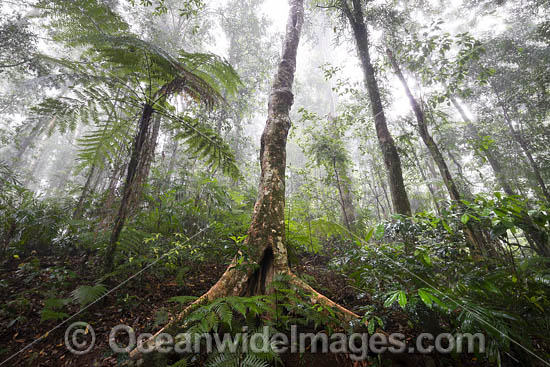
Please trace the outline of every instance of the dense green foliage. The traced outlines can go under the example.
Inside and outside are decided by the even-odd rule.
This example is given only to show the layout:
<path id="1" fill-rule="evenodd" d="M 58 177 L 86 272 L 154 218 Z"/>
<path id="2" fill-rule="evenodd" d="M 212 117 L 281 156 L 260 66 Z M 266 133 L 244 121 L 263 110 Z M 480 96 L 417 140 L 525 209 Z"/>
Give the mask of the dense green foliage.
<path id="1" fill-rule="evenodd" d="M 353 294 L 336 300 L 363 317 L 368 332 L 443 333 L 485 333 L 488 352 L 467 356 L 453 353 L 437 357 L 439 365 L 542 366 L 550 357 L 550 177 L 550 25 L 548 1 L 492 2 L 375 1 L 361 2 L 368 27 L 376 73 L 390 127 L 400 155 L 413 215 L 408 217 L 393 214 L 390 190 L 366 92 L 357 70 L 352 33 L 341 11 L 347 0 L 309 1 L 306 47 L 301 45 L 291 135 L 288 148 L 285 219 L 287 246 L 292 270 L 318 289 L 339 296 L 328 284 L 333 277 L 341 279 Z M 179 291 L 166 294 L 166 305 L 141 319 L 145 330 L 155 332 L 214 279 L 190 278 L 192 271 L 226 267 L 234 257 L 240 267 L 251 251 L 244 242 L 257 195 L 259 127 L 265 119 L 269 82 L 276 63 L 280 32 L 261 0 L 225 1 L 219 7 L 199 0 L 127 1 L 27 1 L 13 6 L 0 5 L 0 109 L 4 117 L 0 127 L 0 260 L 2 267 L 1 289 L 6 291 L 0 311 L 4 345 L 0 349 L 0 362 L 22 347 L 16 336 L 36 337 L 85 307 L 84 317 L 94 319 L 107 304 L 120 315 L 134 315 L 150 302 L 133 293 L 139 287 L 161 288 L 174 283 Z M 311 304 L 283 278 L 276 278 L 268 295 L 223 298 L 194 307 L 184 324 L 191 333 L 235 333 L 246 325 L 251 332 L 268 325 L 271 334 L 297 324 L 306 329 L 335 331 L 361 325 L 339 325 L 334 310 Z M 430 132 L 441 152 L 464 200 L 451 200 L 432 156 L 420 139 L 412 111 L 392 70 L 386 48 L 395 56 L 421 105 Z M 174 365 L 263 366 L 282 364 L 282 357 L 271 351 L 264 355 L 231 353 L 206 356 L 187 355 Z M 108 243 L 121 206 L 128 207 L 115 248 Z M 41 358 L 39 349 L 20 357 L 30 365 Z M 108 293 L 114 286 L 129 280 L 136 288 Z M 140 130 L 148 106 L 152 109 L 149 131 Z M 483 239 L 483 249 L 471 244 L 472 227 Z M 140 155 L 134 179 L 128 180 L 131 161 Z M 384 365 L 381 357 L 369 356 L 369 363 Z M 105 258 L 113 261 L 114 267 L 105 273 Z M 122 363 L 128 355 L 107 355 Z M 142 150 L 135 152 L 143 132 Z"/>

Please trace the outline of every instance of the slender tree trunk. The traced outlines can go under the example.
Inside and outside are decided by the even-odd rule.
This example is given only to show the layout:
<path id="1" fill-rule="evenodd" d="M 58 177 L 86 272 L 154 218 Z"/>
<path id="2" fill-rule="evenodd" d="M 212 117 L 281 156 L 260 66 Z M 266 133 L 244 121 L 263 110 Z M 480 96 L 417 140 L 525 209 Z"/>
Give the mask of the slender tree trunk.
<path id="1" fill-rule="evenodd" d="M 523 210 L 520 214 L 521 218 L 521 222 L 518 225 L 524 232 L 526 238 L 530 246 L 535 252 L 541 256 L 546 257 L 550 257 L 550 240 L 546 232 L 539 229 L 533 221 L 527 212 Z M 491 146 L 487 149 L 483 149 L 488 162 L 492 168 L 498 182 L 508 196 L 515 196 L 517 194 L 508 182 L 507 178 Z M 476 139 L 480 137 L 477 127 L 476 127 L 455 98 L 451 97 L 451 101 L 466 123 L 472 138 Z"/>
<path id="2" fill-rule="evenodd" d="M 424 168 L 421 163 L 417 155 L 413 149 L 413 154 L 415 161 L 417 167 L 423 180 L 426 184 L 430 193 L 433 203 L 437 213 L 440 215 L 441 213 L 441 209 L 436 195 L 436 191 L 433 186 L 433 185 L 428 178 Z"/>
<path id="3" fill-rule="evenodd" d="M 388 211 L 384 210 L 385 214 L 386 219 L 391 214 L 392 210 L 392 206 L 390 198 L 388 194 L 387 188 L 386 185 L 386 181 L 383 180 L 379 170 L 376 170 L 376 173 L 377 181 L 383 194 L 385 201 L 387 209 L 387 210 Z"/>
<path id="4" fill-rule="evenodd" d="M 104 228 L 108 227 L 114 216 L 113 213 L 113 207 L 117 194 L 116 196 L 117 187 L 122 178 L 123 175 L 126 170 L 126 165 L 119 156 L 119 158 L 114 164 L 111 172 L 111 176 L 109 177 L 107 186 L 105 190 L 105 198 L 101 210 L 103 214 L 103 218 L 99 225 L 100 228 Z"/>
<path id="5" fill-rule="evenodd" d="M 88 195 L 89 190 L 96 171 L 97 166 L 96 163 L 93 163 L 89 170 L 85 184 L 83 188 L 73 215 L 73 219 L 77 219 L 81 216 L 84 204 L 85 201 Z"/>
<path id="6" fill-rule="evenodd" d="M 532 155 L 528 144 L 525 140 L 520 131 L 516 130 L 513 125 L 508 109 L 506 105 L 502 103 L 500 103 L 506 121 L 511 134 L 513 138 L 516 142 L 521 148 L 525 157 L 526 157 L 529 164 L 530 165 L 535 177 L 538 184 L 546 201 L 550 202 L 550 193 L 542 177 L 539 166 Z"/>
<path id="7" fill-rule="evenodd" d="M 413 95 L 403 74 L 391 50 L 387 49 L 387 54 L 398 78 L 402 84 L 410 103 L 416 117 L 419 134 L 427 147 L 439 170 L 452 201 L 461 208 L 465 206 L 461 202 L 461 195 L 446 163 L 444 157 L 436 143 L 429 132 L 423 109 Z M 488 246 L 481 230 L 469 222 L 464 226 L 464 233 L 468 241 L 472 247 L 477 249 L 484 253 L 488 253 L 493 250 Z"/>
<path id="8" fill-rule="evenodd" d="M 154 116 L 150 133 L 148 135 L 144 145 L 137 171 L 135 182 L 135 189 L 130 204 L 130 212 L 134 212 L 136 207 L 138 206 L 143 193 L 144 186 L 149 176 L 151 166 L 155 156 L 156 147 L 157 147 L 161 121 L 161 116 L 158 114 Z"/>
<path id="9" fill-rule="evenodd" d="M 179 140 L 174 138 L 173 143 L 174 144 L 168 164 L 167 169 L 165 180 L 163 187 L 164 191 L 168 189 L 172 181 L 172 177 L 174 169 L 176 164 L 177 158 L 177 154 L 179 146 Z"/>
<path id="10" fill-rule="evenodd" d="M 369 181 L 367 181 L 368 186 L 370 190 L 373 194 L 372 196 L 373 196 L 375 200 L 374 202 L 376 210 L 378 222 L 382 220 L 381 213 L 381 209 L 382 211 L 384 210 L 382 204 L 380 203 L 378 191 L 376 190 L 376 186 L 372 186 L 374 185 Z M 385 212 L 384 215 L 385 217 Z"/>
<path id="11" fill-rule="evenodd" d="M 333 159 L 333 167 L 335 175 L 337 187 L 339 194 L 340 198 L 340 202 L 342 210 L 342 217 L 344 224 L 350 232 L 351 232 L 356 220 L 355 209 L 351 192 L 350 184 L 349 179 L 346 174 L 341 174 L 340 170 L 338 169 L 337 164 L 335 159 Z M 341 169 L 342 172 L 346 169 Z"/>
<path id="12" fill-rule="evenodd" d="M 506 194 L 511 196 L 515 194 L 512 188 L 508 182 L 507 178 L 503 171 L 502 167 L 496 156 L 492 147 L 487 147 L 489 148 L 483 150 L 485 156 L 490 165 L 499 184 L 502 188 Z M 457 110 L 466 124 L 469 134 L 471 139 L 475 139 L 476 140 L 480 138 L 480 134 L 477 128 L 473 123 L 471 119 L 467 116 L 463 108 L 454 97 L 451 97 L 450 100 Z M 474 146 L 474 150 L 478 148 Z"/>
<path id="13" fill-rule="evenodd" d="M 388 176 L 393 207 L 395 213 L 410 216 L 411 212 L 410 204 L 404 183 L 400 158 L 394 141 L 388 128 L 374 68 L 371 62 L 369 47 L 368 31 L 364 21 L 364 17 L 361 0 L 352 0 L 353 8 L 350 8 L 347 2 L 342 2 L 343 10 L 351 25 L 356 42 L 357 48 L 363 71 L 365 84 L 368 91 L 373 116 L 379 144 L 382 152 L 386 169 Z"/>
<path id="14" fill-rule="evenodd" d="M 470 187 L 475 186 L 468 179 L 465 175 L 461 162 L 457 158 L 449 149 L 444 153 L 446 153 L 456 167 L 457 171 L 456 172 L 459 179 L 455 181 L 460 192 L 462 196 L 471 201 L 474 197 Z"/>
<path id="15" fill-rule="evenodd" d="M 143 108 L 142 115 L 140 120 L 137 134 L 134 140 L 130 161 L 128 165 L 122 198 L 117 216 L 114 224 L 106 254 L 105 268 L 106 272 L 110 272 L 113 268 L 116 249 L 118 245 L 118 241 L 128 213 L 130 201 L 135 189 L 136 176 L 142 156 L 147 137 L 148 136 L 152 117 L 154 111 L 152 105 L 145 104 Z"/>
<path id="16" fill-rule="evenodd" d="M 415 115 L 417 122 L 418 131 L 423 141 L 427 147 L 439 170 L 442 178 L 452 200 L 457 202 L 461 200 L 461 195 L 442 154 L 433 138 L 429 132 L 423 110 L 413 95 L 395 58 L 390 50 L 388 48 L 387 52 L 395 72 L 398 78 L 402 84 Z"/>

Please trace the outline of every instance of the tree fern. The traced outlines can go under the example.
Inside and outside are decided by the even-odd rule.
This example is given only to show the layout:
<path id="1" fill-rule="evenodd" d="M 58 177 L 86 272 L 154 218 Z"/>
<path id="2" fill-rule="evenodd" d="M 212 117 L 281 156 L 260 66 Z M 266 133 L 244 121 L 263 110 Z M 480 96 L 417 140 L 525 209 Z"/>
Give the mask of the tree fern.
<path id="1" fill-rule="evenodd" d="M 229 148 L 217 134 L 196 120 L 172 115 L 162 101 L 176 94 L 185 93 L 198 103 L 210 107 L 225 103 L 222 93 L 233 94 L 241 83 L 235 71 L 227 61 L 215 55 L 202 53 L 189 53 L 181 50 L 178 54 L 172 54 L 155 45 L 132 34 L 126 23 L 105 4 L 95 0 L 76 0 L 67 7 L 64 1 L 54 0 L 50 2 L 40 2 L 38 6 L 43 8 L 45 15 L 52 18 L 52 26 L 56 33 L 56 37 L 72 47 L 77 46 L 84 47 L 86 51 L 82 54 L 85 64 L 64 59 L 48 58 L 63 67 L 82 74 L 89 74 L 95 83 L 78 90 L 79 95 L 74 98 L 84 106 L 89 98 L 97 105 L 109 100 L 100 86 L 102 82 L 111 85 L 116 84 L 135 98 L 124 100 L 125 104 L 134 108 L 145 103 L 153 105 L 154 109 L 170 119 L 176 119 L 182 126 L 182 135 L 189 147 L 189 152 L 206 161 L 208 165 L 222 167 L 223 172 L 233 177 L 237 177 L 237 169 L 234 156 Z M 96 130 L 85 138 L 85 148 L 81 158 L 85 158 L 88 162 L 113 155 L 108 149 L 110 145 L 105 134 L 100 135 Z M 86 109 L 81 109 L 81 115 L 86 117 L 88 113 L 97 114 L 100 109 L 89 104 Z M 76 111 L 56 101 L 57 113 L 62 112 Z M 141 84 L 146 84 L 147 88 L 141 88 Z M 49 107 L 53 107 L 53 102 L 49 101 Z"/>

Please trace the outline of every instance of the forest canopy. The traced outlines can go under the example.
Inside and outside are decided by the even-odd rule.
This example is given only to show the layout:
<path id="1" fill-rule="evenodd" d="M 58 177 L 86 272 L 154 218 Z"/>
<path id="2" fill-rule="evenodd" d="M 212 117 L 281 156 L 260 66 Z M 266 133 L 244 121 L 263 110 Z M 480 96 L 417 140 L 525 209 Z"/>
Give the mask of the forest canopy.
<path id="1" fill-rule="evenodd" d="M 0 4 L 0 268 L 0 366 L 550 366 L 550 2 L 546 0 L 497 1 L 393 0 L 3 0 Z M 296 332 L 385 338 L 388 349 L 353 352 L 315 353 L 321 342 L 312 339 L 300 353 L 279 350 L 275 343 L 260 352 L 249 350 L 251 336 L 264 330 L 270 337 Z M 236 350 L 163 352 L 163 338 L 180 334 L 235 337 Z M 144 352 L 137 341 L 112 334 L 116 325 L 124 325 L 126 335 L 150 335 L 142 341 L 154 352 Z M 464 352 L 462 336 L 474 336 L 483 342 Z M 79 328 L 78 336 L 68 337 L 72 327 Z"/>

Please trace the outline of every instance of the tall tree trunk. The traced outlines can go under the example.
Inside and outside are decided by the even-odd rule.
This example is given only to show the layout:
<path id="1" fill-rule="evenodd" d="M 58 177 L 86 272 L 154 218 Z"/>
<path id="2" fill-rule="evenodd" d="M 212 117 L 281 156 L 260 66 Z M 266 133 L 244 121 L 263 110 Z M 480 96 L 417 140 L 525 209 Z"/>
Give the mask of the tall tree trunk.
<path id="1" fill-rule="evenodd" d="M 515 194 L 512 188 L 509 183 L 500 163 L 496 157 L 495 153 L 492 147 L 487 147 L 489 148 L 483 150 L 485 156 L 494 173 L 496 179 L 498 183 L 507 195 L 511 196 Z M 476 140 L 480 138 L 480 134 L 477 128 L 466 114 L 462 107 L 454 97 L 451 97 L 450 100 L 457 110 L 466 124 L 469 134 L 471 139 L 475 139 Z M 478 149 L 475 146 L 474 149 Z"/>
<path id="2" fill-rule="evenodd" d="M 350 8 L 347 2 L 342 2 L 343 10 L 352 27 L 362 68 L 364 75 L 364 81 L 368 92 L 378 140 L 383 156 L 388 178 L 392 200 L 393 208 L 396 213 L 409 216 L 411 215 L 411 207 L 405 187 L 402 172 L 401 161 L 394 141 L 388 128 L 374 68 L 371 62 L 369 46 L 368 32 L 364 21 L 364 17 L 361 0 L 352 0 L 353 8 Z"/>
<path id="3" fill-rule="evenodd" d="M 517 225 L 523 230 L 525 237 L 531 248 L 534 251 L 541 256 L 546 257 L 550 257 L 550 240 L 546 232 L 539 229 L 525 210 L 522 210 L 519 214 L 521 222 Z M 507 178 L 491 146 L 487 149 L 484 150 L 485 155 L 493 171 L 498 182 L 508 196 L 513 196 L 517 195 L 508 182 Z M 477 128 L 466 114 L 464 110 L 455 98 L 451 97 L 451 101 L 466 123 L 472 138 L 479 138 L 480 135 Z"/>
<path id="4" fill-rule="evenodd" d="M 147 137 L 138 167 L 135 182 L 135 189 L 130 202 L 130 212 L 134 212 L 139 203 L 143 193 L 144 186 L 149 176 L 151 166 L 155 156 L 156 147 L 157 147 L 161 121 L 161 116 L 158 114 L 154 116 L 151 130 Z"/>
<path id="5" fill-rule="evenodd" d="M 415 115 L 417 122 L 418 131 L 423 141 L 427 147 L 439 170 L 451 199 L 460 207 L 464 206 L 461 202 L 462 197 L 447 165 L 443 155 L 433 138 L 429 132 L 423 109 L 413 95 L 403 74 L 391 50 L 387 49 L 387 53 L 396 75 L 402 84 Z M 478 249 L 483 253 L 490 253 L 493 249 L 489 248 L 481 230 L 468 221 L 465 226 L 463 231 L 472 248 Z"/>
<path id="6" fill-rule="evenodd" d="M 421 163 L 417 155 L 413 149 L 413 157 L 415 160 L 416 165 L 420 173 L 423 180 L 426 184 L 430 193 L 433 203 L 437 213 L 440 215 L 441 213 L 441 209 L 436 195 L 436 191 L 434 187 L 432 182 L 430 182 L 429 178 L 428 178 L 424 168 Z"/>
<path id="7" fill-rule="evenodd" d="M 179 148 L 179 140 L 177 139 L 173 139 L 173 144 L 174 144 L 168 164 L 167 169 L 167 171 L 163 187 L 164 190 L 167 190 L 172 182 L 172 177 L 175 166 L 176 165 L 178 148 Z"/>
<path id="8" fill-rule="evenodd" d="M 501 102 L 496 89 L 494 91 L 497 96 L 500 105 L 503 111 L 504 117 L 510 131 L 511 135 L 516 142 L 521 148 L 523 153 L 532 169 L 533 173 L 545 199 L 550 203 L 550 193 L 542 177 L 539 166 L 532 155 L 528 144 L 525 140 L 523 136 L 520 131 L 516 130 L 513 125 L 511 117 L 509 113 L 508 108 L 503 102 Z"/>
<path id="9" fill-rule="evenodd" d="M 457 201 L 457 202 L 461 200 L 461 196 L 457 186 L 446 163 L 443 155 L 433 138 L 429 132 L 426 121 L 424 111 L 413 95 L 403 74 L 392 52 L 388 48 L 387 53 L 395 73 L 402 84 L 414 113 L 417 121 L 418 132 L 427 147 L 439 170 L 452 201 Z"/>
<path id="10" fill-rule="evenodd" d="M 380 203 L 378 191 L 376 190 L 376 186 L 375 186 L 370 182 L 372 181 L 367 181 L 367 186 L 368 184 L 369 189 L 372 193 L 372 195 L 375 199 L 374 202 L 376 210 L 378 222 L 382 220 L 381 211 L 381 210 L 384 211 L 384 209 L 381 203 Z M 384 215 L 385 217 L 385 212 Z"/>
<path id="11" fill-rule="evenodd" d="M 210 299 L 230 293 L 239 296 L 265 293 L 268 285 L 275 273 L 288 272 L 288 262 L 285 241 L 285 225 L 284 220 L 285 190 L 286 148 L 287 137 L 291 124 L 289 114 L 293 101 L 292 87 L 296 65 L 296 57 L 303 20 L 303 0 L 291 0 L 290 16 L 288 21 L 282 56 L 272 87 L 269 98 L 268 117 L 261 139 L 260 155 L 261 175 L 257 200 L 255 204 L 251 222 L 246 240 L 247 246 L 253 250 L 250 255 L 250 261 L 261 266 L 259 270 L 248 270 L 244 277 L 235 270 L 235 265 L 229 267 L 217 284 L 213 286 L 205 296 Z"/>
<path id="12" fill-rule="evenodd" d="M 341 207 L 342 209 L 342 216 L 343 222 L 347 229 L 351 232 L 356 221 L 356 213 L 351 190 L 349 177 L 345 171 L 345 167 L 338 167 L 338 164 L 336 163 L 336 159 L 333 159 L 333 168 L 335 175 L 337 188 L 339 193 Z"/>
<path id="13" fill-rule="evenodd" d="M 117 187 L 123 176 L 127 165 L 123 162 L 121 157 L 117 157 L 119 158 L 114 162 L 113 166 L 104 195 L 105 197 L 101 210 L 103 217 L 99 225 L 99 228 L 107 228 L 110 224 L 114 217 L 113 212 L 113 207 L 117 194 Z"/>
<path id="14" fill-rule="evenodd" d="M 134 140 L 130 161 L 128 165 L 122 198 L 117 216 L 115 220 L 106 254 L 105 268 L 106 272 L 110 272 L 113 268 L 116 249 L 118 245 L 118 241 L 127 216 L 131 199 L 135 189 L 136 175 L 141 161 L 145 143 L 149 133 L 152 116 L 154 111 L 152 106 L 146 103 L 143 108 L 142 115 L 139 122 L 138 131 Z"/>
<path id="15" fill-rule="evenodd" d="M 183 312 L 171 323 L 156 334 L 164 332 L 177 332 L 178 325 L 193 305 L 200 304 L 225 296 L 245 296 L 265 293 L 275 274 L 288 274 L 291 278 L 292 283 L 311 293 L 311 302 L 318 302 L 339 309 L 349 320 L 358 316 L 318 293 L 290 272 L 285 241 L 285 222 L 284 218 L 285 196 L 286 142 L 291 123 L 289 114 L 293 101 L 292 87 L 296 65 L 296 58 L 303 20 L 303 0 L 290 0 L 290 11 L 282 55 L 269 97 L 268 118 L 261 139 L 260 159 L 261 167 L 261 175 L 258 194 L 246 240 L 247 246 L 252 250 L 249 256 L 249 263 L 259 265 L 259 268 L 238 266 L 238 255 L 233 261 L 215 285 Z M 156 361 L 164 356 L 142 355 L 135 349 L 131 354 L 132 359 L 152 358 Z M 154 337 L 149 343 L 154 344 Z"/>
<path id="16" fill-rule="evenodd" d="M 387 210 L 388 211 L 384 210 L 384 214 L 385 218 L 387 218 L 392 215 L 391 214 L 392 210 L 392 206 L 390 198 L 388 194 L 387 185 L 386 187 L 387 181 L 384 181 L 381 175 L 379 170 L 376 170 L 376 176 L 378 184 L 380 187 L 384 197 L 386 205 Z"/>

